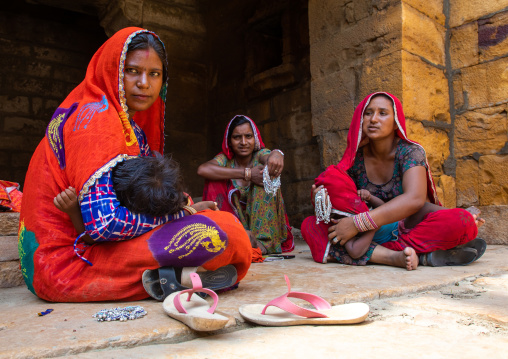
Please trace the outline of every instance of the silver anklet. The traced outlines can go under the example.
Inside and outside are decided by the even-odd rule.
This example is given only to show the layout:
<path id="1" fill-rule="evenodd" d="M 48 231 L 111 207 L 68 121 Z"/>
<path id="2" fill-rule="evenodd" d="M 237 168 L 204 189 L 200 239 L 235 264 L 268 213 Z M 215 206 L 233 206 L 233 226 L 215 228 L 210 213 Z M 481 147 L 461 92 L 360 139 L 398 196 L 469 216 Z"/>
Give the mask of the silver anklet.
<path id="1" fill-rule="evenodd" d="M 315 206 L 316 224 L 319 224 L 320 220 L 327 224 L 330 222 L 331 202 L 329 197 L 325 189 L 326 188 L 322 188 L 316 193 L 315 200 Z"/>
<path id="2" fill-rule="evenodd" d="M 123 308 L 118 308 L 105 309 L 101 310 L 91 317 L 97 318 L 97 321 L 101 322 L 106 321 L 122 321 L 133 320 L 144 317 L 147 313 L 142 306 L 130 306 Z"/>
<path id="3" fill-rule="evenodd" d="M 270 177 L 268 170 L 268 166 L 265 165 L 263 172 L 263 183 L 265 192 L 275 197 L 278 189 L 280 188 L 281 184 L 280 179 L 280 175 L 272 180 Z"/>

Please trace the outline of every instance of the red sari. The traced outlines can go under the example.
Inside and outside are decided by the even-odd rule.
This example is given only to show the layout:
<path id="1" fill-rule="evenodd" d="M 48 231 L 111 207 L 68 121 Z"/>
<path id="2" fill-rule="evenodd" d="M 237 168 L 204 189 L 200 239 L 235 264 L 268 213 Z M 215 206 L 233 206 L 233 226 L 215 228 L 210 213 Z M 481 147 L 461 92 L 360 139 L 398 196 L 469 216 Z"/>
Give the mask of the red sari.
<path id="1" fill-rule="evenodd" d="M 397 240 L 384 243 L 382 245 L 393 250 L 400 251 L 407 247 L 413 247 L 417 253 L 428 253 L 433 251 L 450 249 L 473 240 L 476 236 L 478 231 L 475 221 L 471 214 L 463 209 L 444 209 L 427 214 L 421 222 L 412 229 L 405 229 L 403 219 L 399 223 L 399 234 Z M 353 166 L 360 145 L 367 138 L 362 134 L 363 114 L 373 96 L 383 94 L 391 98 L 394 105 L 394 118 L 397 125 L 396 135 L 403 140 L 421 147 L 425 153 L 423 147 L 414 141 L 407 138 L 406 131 L 406 122 L 401 102 L 394 96 L 385 92 L 378 92 L 369 95 L 356 107 L 347 137 L 347 147 L 341 160 L 337 165 L 330 167 L 336 167 L 336 170 L 346 171 Z M 313 251 L 313 258 L 318 262 L 325 262 L 323 256 L 328 238 L 328 226 L 323 223 L 317 224 L 315 216 L 305 218 L 301 228 L 303 236 Z M 427 196 L 430 202 L 435 204 L 440 205 L 427 159 L 426 161 Z M 363 258 L 363 263 L 367 262 L 369 258 Z"/>
<path id="2" fill-rule="evenodd" d="M 138 300 L 148 297 L 141 282 L 143 270 L 167 266 L 176 267 L 202 265 L 205 269 L 214 270 L 229 263 L 236 266 L 239 281 L 245 276 L 250 265 L 250 242 L 240 223 L 230 213 L 209 211 L 201 212 L 197 216 L 216 228 L 222 236 L 213 239 L 202 236 L 195 242 L 196 247 L 179 256 L 170 256 L 163 246 L 178 236 L 182 239 L 178 220 L 164 224 L 138 237 L 119 242 L 103 242 L 85 246 L 83 254 L 93 265 L 87 264 L 74 253 L 73 245 L 77 234 L 68 215 L 58 210 L 53 204 L 53 198 L 69 186 L 75 187 L 81 201 L 95 181 L 127 156 L 137 156 L 141 151 L 127 114 L 127 107 L 123 83 L 123 69 L 128 45 L 134 36 L 140 33 L 152 33 L 146 30 L 130 27 L 119 31 L 103 44 L 90 61 L 84 81 L 71 92 L 55 112 L 48 126 L 46 134 L 34 153 L 26 177 L 19 229 L 19 248 L 22 271 L 27 287 L 39 297 L 49 301 L 76 302 L 115 300 Z M 164 143 L 165 83 L 159 97 L 149 109 L 136 113 L 133 120 L 143 129 L 151 149 L 163 153 Z"/>

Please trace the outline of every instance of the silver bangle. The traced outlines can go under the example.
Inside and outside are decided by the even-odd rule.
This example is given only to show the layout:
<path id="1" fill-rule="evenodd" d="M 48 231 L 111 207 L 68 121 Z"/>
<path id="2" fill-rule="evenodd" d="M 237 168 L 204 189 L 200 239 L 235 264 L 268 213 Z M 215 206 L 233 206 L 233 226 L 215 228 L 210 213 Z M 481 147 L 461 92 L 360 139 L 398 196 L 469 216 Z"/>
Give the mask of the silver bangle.
<path id="1" fill-rule="evenodd" d="M 284 155 L 284 154 L 281 150 L 277 149 L 273 149 L 275 150 L 272 150 L 272 152 L 279 152 L 283 157 Z"/>

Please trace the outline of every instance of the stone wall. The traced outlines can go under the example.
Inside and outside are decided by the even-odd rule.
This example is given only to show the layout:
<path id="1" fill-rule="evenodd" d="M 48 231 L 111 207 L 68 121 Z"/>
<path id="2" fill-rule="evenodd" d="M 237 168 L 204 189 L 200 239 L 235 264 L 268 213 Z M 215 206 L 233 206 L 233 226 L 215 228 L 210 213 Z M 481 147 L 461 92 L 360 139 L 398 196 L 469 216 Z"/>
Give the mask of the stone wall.
<path id="1" fill-rule="evenodd" d="M 222 139 L 227 124 L 235 114 L 245 114 L 255 121 L 259 128 L 266 147 L 271 149 L 278 148 L 285 152 L 285 166 L 282 176 L 282 190 L 291 225 L 299 227 L 303 219 L 314 212 L 309 201 L 311 186 L 315 177 L 320 171 L 320 163 L 318 146 L 312 134 L 311 117 L 307 1 L 271 1 L 259 0 L 239 1 L 224 0 L 211 2 L 207 11 L 210 62 L 209 67 L 209 144 L 206 161 L 220 152 Z"/>
<path id="2" fill-rule="evenodd" d="M 507 117 L 508 107 L 508 5 L 506 1 L 500 0 L 487 1 L 471 0 L 466 1 L 450 0 L 449 5 L 450 59 L 452 72 L 451 81 L 454 111 L 453 152 L 456 171 L 449 174 L 455 177 L 456 197 L 457 206 L 464 207 L 475 204 L 481 208 L 489 222 L 479 233 L 489 239 L 489 243 L 501 243 L 508 244 L 508 224 L 506 220 L 508 213 L 508 184 L 506 173 L 508 166 L 508 121 Z"/>
<path id="3" fill-rule="evenodd" d="M 94 52 L 107 38 L 97 19 L 89 16 L 40 5 L 29 5 L 19 0 L 5 3 L 0 10 L 0 179 L 14 181 L 23 184 L 27 167 L 33 152 L 45 133 L 46 127 L 54 111 L 70 91 L 84 78 L 86 67 Z"/>
<path id="4" fill-rule="evenodd" d="M 402 100 L 407 121 L 408 136 L 425 146 L 441 201 L 447 207 L 479 205 L 489 223 L 479 231 L 491 243 L 508 243 L 505 221 L 508 197 L 508 184 L 503 174 L 506 170 L 508 79 L 508 11 L 506 1 L 416 0 L 371 0 L 355 1 L 309 0 L 309 18 L 313 133 L 318 137 L 323 168 L 340 160 L 346 145 L 345 139 L 354 108 L 368 93 L 379 91 L 391 92 Z"/>

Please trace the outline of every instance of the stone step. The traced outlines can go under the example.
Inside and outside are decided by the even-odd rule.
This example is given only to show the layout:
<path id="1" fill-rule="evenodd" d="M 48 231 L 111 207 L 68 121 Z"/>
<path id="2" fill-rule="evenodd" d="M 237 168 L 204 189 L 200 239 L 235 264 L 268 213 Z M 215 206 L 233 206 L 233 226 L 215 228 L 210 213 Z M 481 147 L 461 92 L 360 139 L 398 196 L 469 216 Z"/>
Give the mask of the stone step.
<path id="1" fill-rule="evenodd" d="M 23 279 L 20 268 L 18 248 L 18 237 L 14 234 L 9 236 L 0 236 L 0 288 L 5 288 L 18 286 L 23 284 Z"/>
<path id="2" fill-rule="evenodd" d="M 0 212 L 0 236 L 9 236 L 13 235 L 17 236 L 18 232 L 19 220 L 20 214 L 13 212 Z"/>

